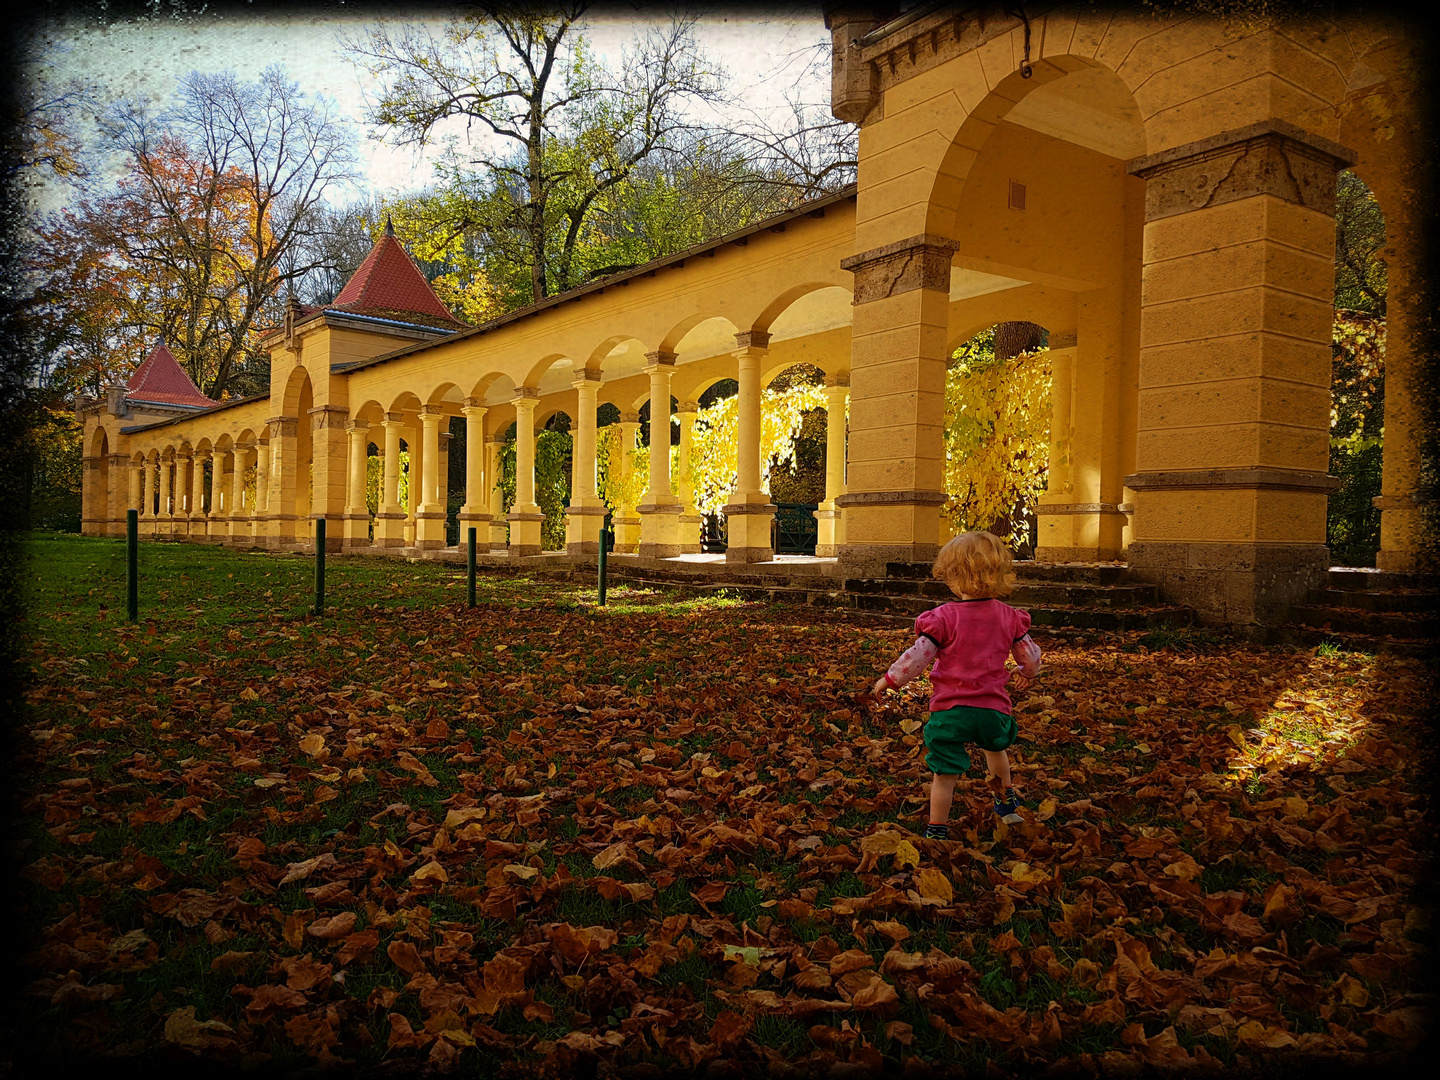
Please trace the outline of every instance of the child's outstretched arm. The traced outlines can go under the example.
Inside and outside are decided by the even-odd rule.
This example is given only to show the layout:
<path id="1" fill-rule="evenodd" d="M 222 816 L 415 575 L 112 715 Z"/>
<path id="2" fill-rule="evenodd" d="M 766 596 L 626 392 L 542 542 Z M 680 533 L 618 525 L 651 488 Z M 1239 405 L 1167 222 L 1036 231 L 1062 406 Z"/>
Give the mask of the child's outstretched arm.
<path id="1" fill-rule="evenodd" d="M 879 697 L 886 688 L 897 689 L 905 685 L 922 673 L 938 654 L 939 648 L 931 638 L 923 635 L 918 637 L 915 643 L 893 663 L 886 673 L 877 681 L 873 689 L 874 696 Z"/>
<path id="2" fill-rule="evenodd" d="M 1020 675 L 1025 679 L 1033 679 L 1039 670 L 1041 662 L 1041 651 L 1038 646 L 1027 633 L 1015 642 L 1012 647 L 1011 655 L 1020 667 Z"/>

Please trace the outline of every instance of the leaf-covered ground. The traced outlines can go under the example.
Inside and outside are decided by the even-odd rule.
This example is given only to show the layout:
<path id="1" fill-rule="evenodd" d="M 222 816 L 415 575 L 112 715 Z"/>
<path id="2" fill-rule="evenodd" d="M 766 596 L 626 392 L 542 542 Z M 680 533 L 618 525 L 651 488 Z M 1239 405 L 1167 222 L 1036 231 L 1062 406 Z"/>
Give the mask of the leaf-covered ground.
<path id="1" fill-rule="evenodd" d="M 451 568 L 332 559 L 327 614 L 308 616 L 309 561 L 164 544 L 144 547 L 145 606 L 139 628 L 121 625 L 123 547 L 113 540 L 37 537 L 30 545 L 31 710 L 19 744 L 22 998 L 5 1042 L 21 1056 L 126 1055 L 160 1063 L 196 1056 L 246 1065 L 411 1062 L 505 1075 L 723 1068 L 834 1073 L 835 1062 L 896 1069 L 910 1058 L 973 1069 L 1055 1063 L 1119 1074 L 1143 1065 L 1255 1065 L 1273 1054 L 1382 1062 L 1419 1044 L 1428 1012 L 1418 980 L 1430 931 L 1410 896 L 1423 872 L 1421 666 L 1414 661 L 1238 647 L 1150 648 L 1133 636 L 1085 646 L 1046 642 L 1046 671 L 1017 698 L 1021 737 L 1013 752 L 1026 823 L 997 825 L 976 767 L 958 793 L 951 842 L 924 841 L 923 683 L 870 708 L 854 696 L 911 640 L 902 624 L 864 625 L 812 610 L 614 590 L 606 610 L 581 586 L 485 575 L 474 611 Z"/>

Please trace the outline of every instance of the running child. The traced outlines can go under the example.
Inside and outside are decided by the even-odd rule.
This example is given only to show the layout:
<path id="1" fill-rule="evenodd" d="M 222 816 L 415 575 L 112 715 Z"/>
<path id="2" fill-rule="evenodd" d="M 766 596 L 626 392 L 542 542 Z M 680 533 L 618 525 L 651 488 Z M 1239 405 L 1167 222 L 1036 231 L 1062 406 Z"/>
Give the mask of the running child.
<path id="1" fill-rule="evenodd" d="M 928 720 L 925 725 L 926 763 L 933 771 L 927 839 L 946 839 L 955 784 L 972 764 L 966 747 L 973 743 L 983 751 L 995 794 L 994 811 L 1005 823 L 1020 823 L 1006 748 L 1017 738 L 1017 728 L 1006 684 L 1010 674 L 1005 665 L 1008 655 L 1020 665 L 1020 687 L 1037 674 L 1041 659 L 1040 649 L 1029 636 L 1030 614 L 1001 602 L 1012 593 L 1015 581 L 1011 554 L 999 538 L 988 532 L 966 532 L 951 539 L 937 556 L 932 573 L 959 597 L 919 615 L 914 626 L 919 638 L 873 686 L 874 696 L 909 683 L 933 662 Z"/>

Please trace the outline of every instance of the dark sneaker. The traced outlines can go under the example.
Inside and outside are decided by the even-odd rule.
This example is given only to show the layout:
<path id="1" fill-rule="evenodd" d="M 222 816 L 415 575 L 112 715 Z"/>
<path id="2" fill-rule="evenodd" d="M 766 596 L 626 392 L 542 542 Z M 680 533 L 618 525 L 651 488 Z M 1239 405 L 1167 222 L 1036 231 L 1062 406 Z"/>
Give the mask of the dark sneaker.
<path id="1" fill-rule="evenodd" d="M 929 823 L 924 834 L 924 838 L 928 840 L 949 840 L 949 828 L 948 823 Z"/>
<path id="2" fill-rule="evenodd" d="M 993 806 L 995 814 L 1006 824 L 1017 824 L 1022 823 L 1024 819 L 1018 814 L 1019 803 L 1012 788 L 1007 790 L 1006 796 L 1003 800 L 999 799 L 995 800 Z"/>

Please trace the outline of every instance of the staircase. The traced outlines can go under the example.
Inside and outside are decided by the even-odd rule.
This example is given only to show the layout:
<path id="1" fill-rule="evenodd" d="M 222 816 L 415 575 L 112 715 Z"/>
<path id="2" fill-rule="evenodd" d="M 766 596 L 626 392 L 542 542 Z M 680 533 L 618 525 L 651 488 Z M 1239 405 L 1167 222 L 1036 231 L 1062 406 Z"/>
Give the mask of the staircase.
<path id="1" fill-rule="evenodd" d="M 708 568 L 703 578 L 691 570 L 630 568 L 611 563 L 611 576 L 640 586 L 677 587 L 696 592 L 723 593 L 744 600 L 793 603 L 851 611 L 908 622 L 917 615 L 954 597 L 943 583 L 931 579 L 929 563 L 890 563 L 885 578 L 841 579 L 818 572 L 778 575 L 740 567 Z M 1043 564 L 1016 562 L 1017 588 L 1007 602 L 1031 612 L 1033 627 L 1047 634 L 1066 637 L 1089 633 L 1142 630 L 1187 626 L 1195 619 L 1192 609 L 1164 602 L 1156 585 L 1130 582 L 1124 565 L 1109 564 Z"/>
<path id="2" fill-rule="evenodd" d="M 1272 628 L 1270 642 L 1311 647 L 1327 642 L 1348 650 L 1419 657 L 1427 655 L 1440 624 L 1440 575 L 1401 573 L 1363 569 L 1331 568 L 1325 587 L 1309 590 L 1305 603 L 1292 606 L 1288 623 Z"/>

